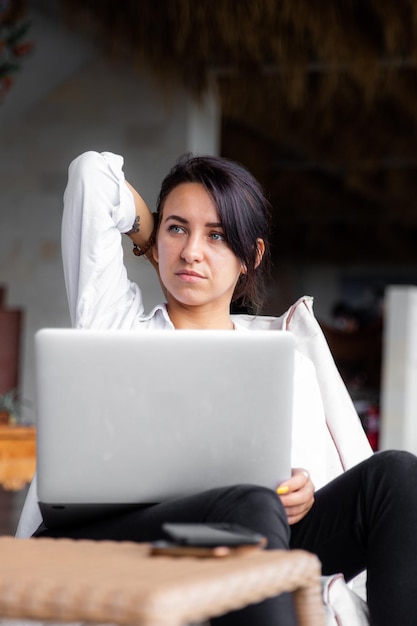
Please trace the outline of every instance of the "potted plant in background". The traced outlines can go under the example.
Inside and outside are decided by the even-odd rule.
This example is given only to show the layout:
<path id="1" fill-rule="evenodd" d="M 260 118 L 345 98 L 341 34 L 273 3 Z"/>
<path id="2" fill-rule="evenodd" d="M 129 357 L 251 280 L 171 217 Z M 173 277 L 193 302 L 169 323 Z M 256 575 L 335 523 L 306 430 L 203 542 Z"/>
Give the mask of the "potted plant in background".
<path id="1" fill-rule="evenodd" d="M 0 394 L 0 425 L 14 425 L 18 423 L 19 419 L 19 404 L 18 395 L 15 389 L 13 389 L 3 394 Z"/>

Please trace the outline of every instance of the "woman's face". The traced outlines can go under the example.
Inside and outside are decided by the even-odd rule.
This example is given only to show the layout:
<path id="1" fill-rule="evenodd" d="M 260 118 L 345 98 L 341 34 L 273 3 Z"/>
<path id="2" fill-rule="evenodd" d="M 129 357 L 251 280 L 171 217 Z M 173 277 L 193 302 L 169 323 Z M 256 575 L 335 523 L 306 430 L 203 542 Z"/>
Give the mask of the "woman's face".
<path id="1" fill-rule="evenodd" d="M 182 183 L 168 194 L 164 204 L 156 243 L 153 250 L 154 258 L 158 263 L 161 280 L 168 292 L 168 305 L 171 298 L 186 306 L 220 305 L 229 308 L 233 293 L 238 279 L 243 269 L 242 263 L 231 250 L 225 238 L 223 229 L 214 201 L 203 186 L 198 183 Z"/>

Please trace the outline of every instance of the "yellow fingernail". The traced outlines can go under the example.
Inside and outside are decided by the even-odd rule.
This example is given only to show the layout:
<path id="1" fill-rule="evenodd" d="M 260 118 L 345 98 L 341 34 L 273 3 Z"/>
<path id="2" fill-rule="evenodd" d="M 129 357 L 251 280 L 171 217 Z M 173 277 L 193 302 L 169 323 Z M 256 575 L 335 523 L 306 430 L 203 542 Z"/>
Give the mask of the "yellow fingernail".
<path id="1" fill-rule="evenodd" d="M 276 493 L 279 495 L 283 495 L 287 493 L 288 493 L 289 489 L 290 488 L 286 485 L 282 485 L 277 488 Z"/>

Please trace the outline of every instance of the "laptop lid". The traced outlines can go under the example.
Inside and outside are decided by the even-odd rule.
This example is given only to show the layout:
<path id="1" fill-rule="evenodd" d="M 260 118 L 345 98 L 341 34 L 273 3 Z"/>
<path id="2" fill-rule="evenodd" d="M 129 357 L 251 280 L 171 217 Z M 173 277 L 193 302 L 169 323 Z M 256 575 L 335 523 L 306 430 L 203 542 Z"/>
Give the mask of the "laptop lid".
<path id="1" fill-rule="evenodd" d="M 37 471 L 38 498 L 45 521 L 51 525 L 58 519 L 96 508 L 154 503 L 215 487 L 241 483 L 250 483 L 274 488 L 290 474 L 291 427 L 293 382 L 294 339 L 291 333 L 282 331 L 150 331 L 42 329 L 35 336 L 37 404 Z"/>

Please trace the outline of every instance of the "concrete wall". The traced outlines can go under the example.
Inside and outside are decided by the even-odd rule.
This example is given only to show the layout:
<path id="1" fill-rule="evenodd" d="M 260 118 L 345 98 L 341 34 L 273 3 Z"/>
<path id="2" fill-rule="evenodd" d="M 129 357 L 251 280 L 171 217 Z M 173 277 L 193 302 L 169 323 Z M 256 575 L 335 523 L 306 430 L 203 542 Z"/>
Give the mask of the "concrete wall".
<path id="1" fill-rule="evenodd" d="M 61 82 L 54 78 L 47 95 L 43 86 L 34 98 L 32 77 L 29 85 L 31 106 L 20 108 L 15 118 L 10 102 L 19 93 L 11 91 L 9 105 L 0 112 L 1 133 L 0 156 L 0 284 L 7 288 L 7 306 L 23 308 L 25 318 L 21 362 L 20 388 L 26 405 L 24 413 L 26 419 L 35 420 L 33 336 L 37 329 L 48 326 L 63 327 L 70 325 L 62 271 L 60 247 L 60 230 L 63 194 L 68 165 L 75 156 L 86 150 L 107 150 L 124 155 L 126 176 L 140 190 L 150 206 L 154 205 L 161 179 L 179 155 L 190 150 L 214 153 L 218 151 L 219 127 L 216 103 L 212 98 L 197 106 L 182 91 L 169 96 L 159 91 L 147 77 L 108 62 L 87 50 L 84 55 L 78 52 L 72 62 L 68 57 L 69 41 L 51 32 L 52 44 L 42 63 L 54 55 L 66 58 Z M 146 308 L 150 308 L 163 298 L 149 262 L 132 256 L 130 241 L 126 240 L 126 260 L 131 278 L 139 280 L 144 289 Z M 43 38 L 48 39 L 47 20 L 41 18 Z"/>

